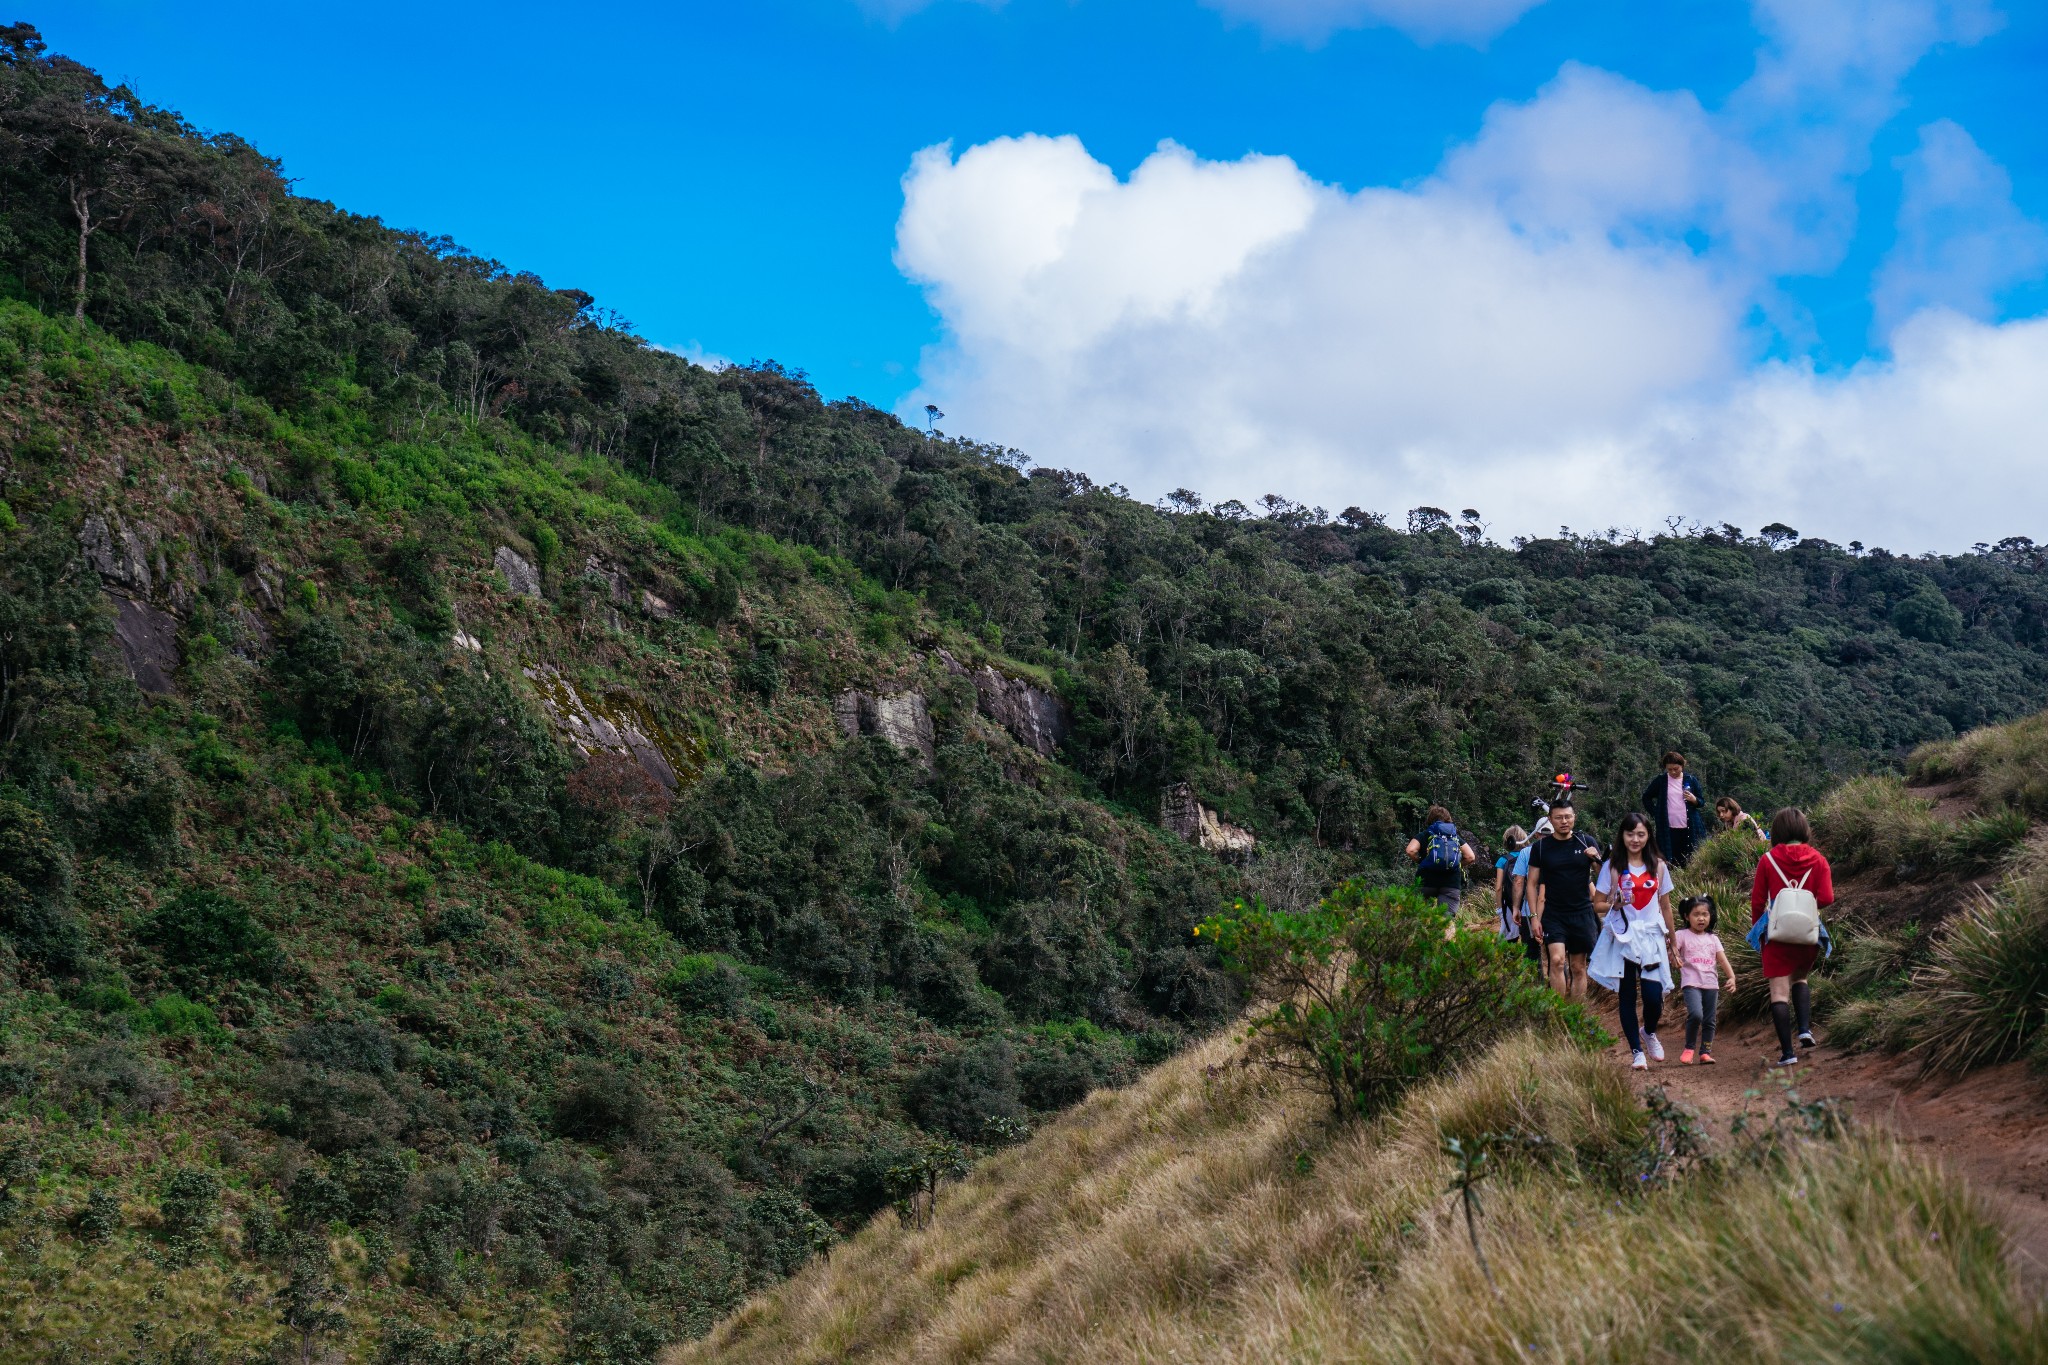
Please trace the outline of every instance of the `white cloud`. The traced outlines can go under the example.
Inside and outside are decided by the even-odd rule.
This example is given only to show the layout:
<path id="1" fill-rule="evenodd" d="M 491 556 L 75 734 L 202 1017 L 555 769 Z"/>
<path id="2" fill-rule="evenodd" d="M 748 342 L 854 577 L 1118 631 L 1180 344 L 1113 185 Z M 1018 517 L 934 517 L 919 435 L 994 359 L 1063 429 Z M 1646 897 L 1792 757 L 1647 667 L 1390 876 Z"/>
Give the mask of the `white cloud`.
<path id="1" fill-rule="evenodd" d="M 1657 524 L 1668 514 L 1753 523 L 1783 518 L 1812 533 L 1913 547 L 1961 544 L 2026 528 L 1985 525 L 2012 499 L 1925 498 L 1925 473 L 1967 455 L 1986 486 L 2031 487 L 2048 409 L 2023 377 L 2048 354 L 2048 322 L 1991 326 L 1966 318 L 2018 270 L 2007 187 L 1961 130 L 1931 132 L 1911 166 L 1902 253 L 1888 269 L 1900 319 L 1893 357 L 1832 377 L 1795 364 L 1756 366 L 1759 312 L 1796 343 L 1801 321 L 1777 294 L 1779 278 L 1838 265 L 1853 229 L 1854 180 L 1900 76 L 1929 45 L 1975 34 L 1958 8 L 1893 0 L 1768 0 L 1758 73 L 1720 109 L 1572 64 L 1530 103 L 1496 105 L 1475 137 L 1420 185 L 1349 192 L 1313 181 L 1285 157 L 1209 163 L 1168 142 L 1122 181 L 1072 138 L 1023 137 L 920 153 L 905 179 L 897 263 L 926 290 L 947 327 L 904 410 L 936 401 L 950 425 L 1153 496 L 1182 485 L 1218 499 L 1275 493 L 1331 507 L 1479 506 L 1502 533 Z"/>
<path id="2" fill-rule="evenodd" d="M 1218 292 L 1266 245 L 1301 231 L 1314 207 L 1313 185 L 1288 159 L 1254 156 L 1232 163 L 1204 163 L 1173 143 L 1163 144 L 1123 185 L 1072 136 L 996 139 L 953 160 L 945 146 L 917 155 L 904 182 L 905 208 L 899 223 L 898 267 L 926 284 L 957 335 L 1052 355 L 1087 346 L 1117 327 L 1177 320 L 1195 325 L 1215 318 Z"/>
<path id="3" fill-rule="evenodd" d="M 2011 178 L 1953 121 L 1941 120 L 1921 128 L 1917 150 L 1899 161 L 1904 180 L 1896 242 L 1879 272 L 1874 293 L 1877 326 L 1883 334 L 1924 307 L 1940 305 L 1980 318 L 1992 316 L 1998 296 L 2012 286 L 2037 278 L 2048 265 L 2048 230 L 2024 217 L 2013 201 Z"/>
<path id="4" fill-rule="evenodd" d="M 1754 529 L 1770 520 L 1786 520 L 1806 533 L 1845 542 L 1854 538 L 1900 550 L 1955 549 L 2017 533 L 2045 539 L 2040 510 L 2048 506 L 2048 384 L 2048 317 L 1990 325 L 1941 308 L 1920 312 L 1895 333 L 1892 358 L 1865 362 L 1843 376 L 1819 376 L 1800 364 L 1768 365 L 1713 403 L 1671 409 L 1649 430 L 1624 435 L 1616 444 L 1657 469 L 1682 471 L 1693 509 Z"/>
<path id="5" fill-rule="evenodd" d="M 682 345 L 670 345 L 651 342 L 653 349 L 680 356 L 691 363 L 714 372 L 729 368 L 735 363 L 727 356 L 707 350 L 695 339 Z"/>
<path id="6" fill-rule="evenodd" d="M 1270 36 L 1319 44 L 1339 30 L 1377 26 L 1392 27 L 1425 44 L 1444 40 L 1478 44 L 1506 30 L 1543 0 L 1201 0 L 1202 4 L 1234 19 L 1255 23 Z"/>

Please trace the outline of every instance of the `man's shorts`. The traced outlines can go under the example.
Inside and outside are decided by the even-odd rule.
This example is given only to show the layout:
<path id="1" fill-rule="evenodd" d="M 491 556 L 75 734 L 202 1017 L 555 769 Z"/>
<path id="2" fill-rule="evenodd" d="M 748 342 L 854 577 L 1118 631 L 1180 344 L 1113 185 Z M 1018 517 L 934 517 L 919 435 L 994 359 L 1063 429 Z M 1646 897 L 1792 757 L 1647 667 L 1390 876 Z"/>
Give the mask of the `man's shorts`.
<path id="1" fill-rule="evenodd" d="M 1585 912 L 1563 915 L 1546 915 L 1544 925 L 1544 939 L 1546 947 L 1561 944 L 1569 956 L 1591 956 L 1598 934 L 1598 918 L 1589 908 Z"/>

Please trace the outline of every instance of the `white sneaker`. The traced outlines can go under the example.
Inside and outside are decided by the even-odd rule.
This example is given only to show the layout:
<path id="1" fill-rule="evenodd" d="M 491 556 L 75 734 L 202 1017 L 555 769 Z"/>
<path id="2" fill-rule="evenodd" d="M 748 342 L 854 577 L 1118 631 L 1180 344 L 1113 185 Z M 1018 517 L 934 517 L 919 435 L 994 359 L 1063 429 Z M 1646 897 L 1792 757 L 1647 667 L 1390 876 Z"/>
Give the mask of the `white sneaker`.
<path id="1" fill-rule="evenodd" d="M 1631 1065 L 1633 1070 L 1648 1070 L 1648 1065 L 1644 1052 L 1637 1050 L 1632 1053 L 1632 1061 Z"/>
<path id="2" fill-rule="evenodd" d="M 1651 1060 L 1660 1061 L 1665 1060 L 1665 1051 L 1658 1037 L 1653 1033 L 1645 1033 L 1644 1038 L 1645 1051 Z"/>

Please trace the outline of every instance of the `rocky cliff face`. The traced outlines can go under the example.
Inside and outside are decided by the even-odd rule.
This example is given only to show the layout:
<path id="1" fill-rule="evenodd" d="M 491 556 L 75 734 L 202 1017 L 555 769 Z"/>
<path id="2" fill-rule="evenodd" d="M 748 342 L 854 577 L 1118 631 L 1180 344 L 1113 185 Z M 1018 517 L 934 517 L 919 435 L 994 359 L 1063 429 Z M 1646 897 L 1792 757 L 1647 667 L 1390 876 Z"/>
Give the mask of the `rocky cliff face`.
<path id="1" fill-rule="evenodd" d="M 934 761 L 936 749 L 934 730 L 923 694 L 914 691 L 877 695 L 850 689 L 834 700 L 834 712 L 843 733 L 850 739 L 864 734 L 879 737 L 898 749 L 914 755 L 927 767 Z"/>
<path id="2" fill-rule="evenodd" d="M 553 665 L 541 664 L 523 668 L 524 674 L 533 685 L 545 715 L 569 743 L 585 756 L 601 751 L 632 760 L 665 789 L 673 792 L 679 786 L 676 765 L 649 731 L 653 725 L 619 707 L 593 704 Z"/>
<path id="3" fill-rule="evenodd" d="M 114 632 L 133 680 L 148 693 L 163 695 L 174 691 L 174 677 L 180 661 L 176 617 L 150 604 L 151 593 L 170 576 L 154 529 L 144 524 L 132 526 L 111 521 L 106 516 L 87 516 L 80 530 L 80 546 L 86 562 L 98 575 L 117 612 Z"/>
<path id="4" fill-rule="evenodd" d="M 970 670 L 945 649 L 937 651 L 938 660 L 953 676 L 970 678 L 975 688 L 978 712 L 1002 726 L 1020 744 L 1049 759 L 1072 730 L 1071 717 L 1066 705 L 1054 694 L 1021 679 L 1009 677 L 986 664 Z"/>
<path id="5" fill-rule="evenodd" d="M 1215 811 L 1200 802 L 1190 784 L 1183 782 L 1168 786 L 1162 794 L 1160 823 L 1163 828 L 1202 849 L 1232 861 L 1248 858 L 1256 847 L 1256 839 L 1251 832 L 1222 819 Z"/>
<path id="6" fill-rule="evenodd" d="M 1071 730 L 1071 720 L 1063 703 L 1054 695 L 1020 679 L 1007 677 L 984 664 L 972 674 L 981 712 L 1004 727 L 1018 742 L 1043 757 L 1051 757 Z"/>
<path id="7" fill-rule="evenodd" d="M 504 578 L 508 591 L 514 595 L 537 599 L 542 596 L 540 575 L 537 568 L 510 547 L 501 545 L 495 549 L 493 560 L 495 566 Z"/>

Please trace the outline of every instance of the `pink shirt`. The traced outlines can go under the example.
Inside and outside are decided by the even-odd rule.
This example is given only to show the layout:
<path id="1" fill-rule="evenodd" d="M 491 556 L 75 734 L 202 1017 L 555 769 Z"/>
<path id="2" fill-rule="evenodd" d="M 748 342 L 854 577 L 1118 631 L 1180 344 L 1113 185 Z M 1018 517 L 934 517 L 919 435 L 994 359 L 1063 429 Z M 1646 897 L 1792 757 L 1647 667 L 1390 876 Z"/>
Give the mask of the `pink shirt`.
<path id="1" fill-rule="evenodd" d="M 1689 827 L 1690 819 L 1685 796 L 1683 774 L 1675 778 L 1667 776 L 1667 826 L 1673 829 L 1683 829 Z"/>
<path id="2" fill-rule="evenodd" d="M 1709 989 L 1719 989 L 1719 977 L 1716 966 L 1717 958 L 1725 952 L 1717 934 L 1696 934 L 1688 928 L 1680 928 L 1675 935 L 1675 945 L 1681 972 L 1681 986 Z"/>

